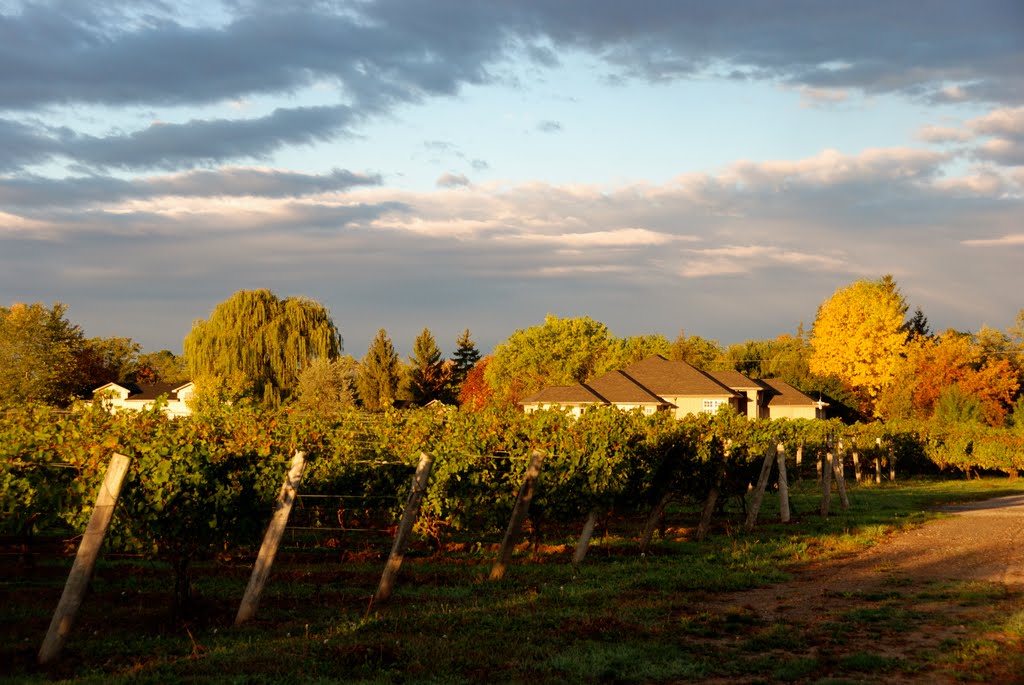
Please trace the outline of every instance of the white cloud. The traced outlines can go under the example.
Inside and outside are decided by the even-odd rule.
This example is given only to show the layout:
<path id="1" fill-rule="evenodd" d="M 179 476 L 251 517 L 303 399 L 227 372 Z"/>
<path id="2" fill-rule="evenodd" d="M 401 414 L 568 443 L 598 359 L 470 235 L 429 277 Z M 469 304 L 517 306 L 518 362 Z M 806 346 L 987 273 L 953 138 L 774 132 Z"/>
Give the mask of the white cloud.
<path id="1" fill-rule="evenodd" d="M 917 135 L 917 139 L 930 143 L 939 143 L 962 142 L 969 140 L 974 137 L 972 133 L 966 130 L 959 128 L 946 126 L 928 125 L 921 128 Z"/>
<path id="2" fill-rule="evenodd" d="M 807 86 L 801 86 L 799 90 L 801 97 L 801 107 L 814 107 L 833 106 L 847 101 L 850 96 L 847 90 L 840 89 L 818 88 Z"/>
<path id="3" fill-rule="evenodd" d="M 1009 234 L 997 238 L 964 240 L 962 244 L 972 247 L 1002 247 L 1024 245 L 1024 234 Z"/>

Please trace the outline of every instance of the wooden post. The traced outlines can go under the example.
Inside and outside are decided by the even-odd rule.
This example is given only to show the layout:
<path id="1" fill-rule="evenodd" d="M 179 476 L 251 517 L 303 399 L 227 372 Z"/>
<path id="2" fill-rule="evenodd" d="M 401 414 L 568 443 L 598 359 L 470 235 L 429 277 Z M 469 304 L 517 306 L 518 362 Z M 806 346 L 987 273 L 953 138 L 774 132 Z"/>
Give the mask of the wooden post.
<path id="1" fill-rule="evenodd" d="M 836 449 L 833 453 L 834 462 L 833 475 L 837 482 L 840 480 L 844 480 L 845 474 L 845 463 L 844 444 L 842 439 L 840 439 L 837 444 Z"/>
<path id="2" fill-rule="evenodd" d="M 802 437 L 798 442 L 795 458 L 795 472 L 794 479 L 798 481 L 800 479 L 802 466 L 803 449 L 804 443 Z"/>
<path id="3" fill-rule="evenodd" d="M 650 547 L 654 531 L 660 518 L 664 512 L 672 498 L 674 493 L 670 492 L 662 496 L 662 497 L 653 509 L 647 519 L 641 538 L 639 548 L 641 554 L 646 554 Z"/>
<path id="4" fill-rule="evenodd" d="M 855 474 L 855 479 L 857 483 L 861 483 L 862 475 L 856 438 L 851 438 L 852 450 L 852 456 Z"/>
<path id="5" fill-rule="evenodd" d="M 374 598 L 374 603 L 384 602 L 389 599 L 403 559 L 413 527 L 418 516 L 423 496 L 426 492 L 429 478 L 433 463 L 433 457 L 425 452 L 421 452 L 407 503 L 395 537 L 394 543 Z"/>
<path id="6" fill-rule="evenodd" d="M 115 452 L 110 461 L 88 524 L 83 535 L 61 597 L 38 655 L 38 664 L 46 664 L 58 657 L 73 625 L 94 571 L 95 565 L 107 530 L 109 526 L 130 461 L 129 457 Z"/>
<path id="7" fill-rule="evenodd" d="M 519 535 L 526 518 L 535 490 L 535 484 L 540 472 L 544 456 L 540 450 L 534 450 L 532 454 L 504 537 L 499 552 L 499 556 L 491 570 L 489 579 L 493 581 L 500 580 L 511 560 L 516 539 Z"/>
<path id="8" fill-rule="evenodd" d="M 766 451 L 750 508 L 749 508 L 745 525 L 745 529 L 749 531 L 753 529 L 762 503 L 768 480 L 770 476 L 772 464 L 777 458 L 776 448 L 773 446 Z"/>
<path id="9" fill-rule="evenodd" d="M 891 443 L 890 443 L 887 450 L 889 467 L 890 473 L 890 479 L 891 483 L 896 483 L 896 473 L 893 455 L 893 449 Z"/>
<path id="10" fill-rule="evenodd" d="M 731 440 L 728 440 L 725 444 L 722 457 L 720 461 L 710 489 L 708 493 L 697 530 L 695 536 L 697 540 L 704 540 L 710 529 L 712 516 L 719 496 L 727 460 L 731 449 Z"/>
<path id="11" fill-rule="evenodd" d="M 823 464 L 819 463 L 819 467 L 822 471 L 821 486 L 822 484 L 822 498 L 820 508 L 820 515 L 826 518 L 829 514 L 831 491 L 832 467 L 832 449 L 831 438 L 829 438 L 826 444 L 826 450 Z"/>
<path id="12" fill-rule="evenodd" d="M 240 625 L 254 617 L 259 604 L 260 596 L 269 577 L 272 565 L 287 523 L 302 476 L 306 461 L 306 455 L 304 451 L 297 450 L 293 455 L 288 472 L 283 482 L 270 523 L 265 534 L 252 574 L 235 619 L 235 626 Z"/>
<path id="13" fill-rule="evenodd" d="M 881 462 L 880 458 L 881 448 L 881 438 L 876 438 L 876 447 L 874 459 L 875 473 L 875 484 L 881 484 Z"/>
<path id="14" fill-rule="evenodd" d="M 819 454 L 816 460 L 817 478 L 817 482 L 820 487 L 822 484 L 823 474 L 823 470 L 826 458 L 826 454 Z M 830 448 L 828 443 L 826 443 L 826 453 L 827 453 Z"/>
<path id="15" fill-rule="evenodd" d="M 841 458 L 841 453 L 838 450 L 834 458 L 837 462 L 834 467 L 836 485 L 840 496 L 842 509 L 845 511 L 849 509 L 849 501 L 845 484 L 845 479 L 842 466 Z"/>
<path id="16" fill-rule="evenodd" d="M 786 453 L 784 443 L 778 442 L 776 446 L 777 453 L 777 457 L 780 509 L 780 521 L 783 523 L 788 523 L 791 517 L 790 513 L 788 481 L 786 462 Z"/>
<path id="17" fill-rule="evenodd" d="M 572 559 L 572 563 L 574 567 L 578 567 L 583 561 L 588 551 L 590 542 L 598 519 L 599 513 L 598 509 L 594 509 L 589 512 Z"/>

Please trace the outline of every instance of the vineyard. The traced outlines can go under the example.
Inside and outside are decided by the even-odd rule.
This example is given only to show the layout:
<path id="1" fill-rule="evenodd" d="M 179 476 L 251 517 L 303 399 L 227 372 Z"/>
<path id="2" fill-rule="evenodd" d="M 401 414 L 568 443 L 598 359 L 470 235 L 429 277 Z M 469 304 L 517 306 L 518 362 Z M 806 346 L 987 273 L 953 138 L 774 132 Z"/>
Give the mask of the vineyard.
<path id="1" fill-rule="evenodd" d="M 189 601 L 194 563 L 220 554 L 253 555 L 267 524 L 291 456 L 298 450 L 309 456 L 299 495 L 300 507 L 291 525 L 293 544 L 336 549 L 344 533 L 374 529 L 388 539 L 401 517 L 421 454 L 431 454 L 435 461 L 414 528 L 419 542 L 438 553 L 496 543 L 512 515 L 530 454 L 545 455 L 529 514 L 529 539 L 535 549 L 598 517 L 645 521 L 671 501 L 701 504 L 715 488 L 725 497 L 742 495 L 758 478 L 764 456 L 780 447 L 792 469 L 802 463 L 809 476 L 825 454 L 834 454 L 867 479 L 893 478 L 895 474 L 1001 472 L 1015 478 L 1024 465 L 1024 435 L 985 427 L 882 423 L 848 426 L 836 421 L 751 421 L 725 413 L 674 420 L 666 414 L 645 415 L 598 408 L 575 419 L 558 412 L 483 411 L 479 412 L 412 410 L 380 414 L 355 413 L 331 421 L 295 412 L 227 409 L 171 420 L 157 411 L 111 415 L 99 408 L 68 414 L 36 406 L 4 412 L 0 429 L 0 490 L 3 504 L 2 535 L 30 546 L 32 538 L 83 530 L 91 515 L 96 492 L 114 452 L 132 457 L 105 549 L 168 563 L 175 576 L 175 600 L 180 610 Z"/>
<path id="2" fill-rule="evenodd" d="M 111 415 L 98 408 L 66 415 L 39 406 L 4 412 L 0 428 L 0 493 L 3 504 L 2 535 L 83 529 L 111 454 L 118 451 L 133 458 L 109 542 L 111 549 L 176 560 L 180 566 L 205 552 L 256 545 L 293 452 L 300 449 L 309 456 L 302 491 L 350 498 L 348 509 L 373 508 L 381 523 L 393 524 L 401 514 L 419 455 L 425 451 L 436 458 L 416 530 L 441 549 L 447 540 L 478 541 L 498 535 L 508 520 L 529 454 L 536 449 L 545 452 L 543 471 L 530 513 L 535 544 L 540 542 L 545 528 L 579 524 L 591 512 L 646 512 L 667 496 L 703 499 L 717 479 L 741 493 L 755 480 L 765 450 L 781 442 L 793 462 L 799 450 L 805 463 L 812 463 L 835 443 L 845 441 L 848 465 L 860 445 L 859 462 L 897 465 L 902 472 L 997 471 L 1015 477 L 1024 466 L 1024 434 L 978 426 L 945 427 L 912 423 L 844 425 L 837 421 L 751 421 L 727 414 L 694 416 L 679 422 L 664 414 L 645 415 L 598 408 L 576 420 L 554 410 L 527 415 L 516 411 L 448 412 L 417 410 L 374 415 L 356 412 L 333 421 L 285 411 L 224 410 L 171 421 L 157 411 Z M 331 524 L 314 517 L 303 525 L 312 528 Z"/>

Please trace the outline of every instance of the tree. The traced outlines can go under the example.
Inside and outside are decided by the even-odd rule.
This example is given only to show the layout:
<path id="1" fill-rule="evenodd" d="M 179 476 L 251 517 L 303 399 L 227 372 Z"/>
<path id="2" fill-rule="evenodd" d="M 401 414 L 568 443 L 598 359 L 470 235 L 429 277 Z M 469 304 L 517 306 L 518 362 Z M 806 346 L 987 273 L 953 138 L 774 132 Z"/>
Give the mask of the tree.
<path id="1" fill-rule="evenodd" d="M 300 374 L 296 394 L 297 406 L 303 410 L 329 416 L 335 416 L 354 406 L 356 394 L 356 371 L 358 364 L 355 359 L 347 355 L 335 359 L 319 358 L 311 362 Z"/>
<path id="2" fill-rule="evenodd" d="M 84 340 L 77 359 L 78 372 L 83 384 L 83 390 L 89 391 L 108 382 L 137 382 L 138 364 L 141 346 L 130 338 L 122 337 L 113 337 L 103 338 L 97 337 Z"/>
<path id="3" fill-rule="evenodd" d="M 654 355 L 660 355 L 668 358 L 672 353 L 672 344 L 662 334 L 652 334 L 627 337 L 614 342 L 607 365 L 611 368 L 623 368 Z"/>
<path id="4" fill-rule="evenodd" d="M 469 329 L 467 327 L 464 332 L 457 337 L 456 344 L 456 349 L 452 356 L 454 364 L 453 373 L 453 384 L 457 386 L 461 384 L 467 374 L 477 363 L 480 359 L 481 355 L 473 340 Z"/>
<path id="5" fill-rule="evenodd" d="M 299 297 L 278 298 L 266 288 L 252 291 L 240 291 L 214 309 L 209 319 L 196 321 L 183 344 L 190 374 L 200 387 L 210 384 L 223 387 L 233 386 L 230 392 L 262 403 L 266 406 L 275 406 L 292 394 L 297 387 L 299 374 L 316 358 L 335 359 L 342 351 L 342 340 L 326 308 L 315 301 Z"/>
<path id="6" fill-rule="evenodd" d="M 701 370 L 724 370 L 728 365 L 723 363 L 723 353 L 718 341 L 705 339 L 699 336 L 686 336 L 684 330 L 681 331 L 671 347 L 670 359 L 674 361 L 684 361 Z"/>
<path id="7" fill-rule="evenodd" d="M 585 317 L 561 319 L 549 313 L 542 325 L 516 331 L 505 341 L 497 346 L 484 376 L 500 401 L 515 403 L 522 397 L 548 385 L 565 385 L 583 382 L 609 369 L 613 340 L 604 324 Z"/>
<path id="8" fill-rule="evenodd" d="M 382 411 L 391 407 L 397 396 L 400 378 L 400 365 L 398 356 L 385 329 L 381 328 L 369 348 L 358 369 L 357 386 L 360 399 L 364 407 L 371 411 Z"/>
<path id="9" fill-rule="evenodd" d="M 917 337 L 907 344 L 905 359 L 898 372 L 895 382 L 882 392 L 877 405 L 878 413 L 886 418 L 930 418 L 938 412 L 938 403 L 942 395 L 954 387 L 958 390 L 953 398 L 969 397 L 978 405 L 981 417 L 990 424 L 998 426 L 1004 423 L 1008 409 L 1019 386 L 1016 376 L 1007 359 L 986 356 L 985 348 L 966 334 L 949 330 L 942 334 L 929 338 Z M 947 400 L 951 403 L 945 410 L 948 416 L 955 401 Z"/>
<path id="10" fill-rule="evenodd" d="M 414 341 L 414 354 L 409 359 L 411 364 L 410 381 L 410 390 L 413 401 L 421 405 L 442 397 L 451 377 L 451 373 L 443 359 L 434 337 L 428 328 L 424 328 Z"/>
<path id="11" fill-rule="evenodd" d="M 185 359 L 168 350 L 162 350 L 154 353 L 147 353 L 139 355 L 136 364 L 136 382 L 143 383 L 156 383 L 160 382 L 177 383 L 189 380 L 189 374 Z"/>
<path id="12" fill-rule="evenodd" d="M 461 386 L 458 398 L 460 406 L 473 411 L 482 409 L 492 402 L 494 395 L 494 390 L 487 382 L 485 377 L 487 368 L 493 356 L 487 356 L 479 360 L 467 374 Z"/>
<path id="13" fill-rule="evenodd" d="M 84 337 L 80 328 L 70 323 L 65 316 L 67 306 L 58 302 L 47 308 L 40 303 L 31 304 L 15 303 L 10 308 L 0 307 L 0 403 L 41 402 L 60 405 L 67 404 L 81 388 L 81 377 L 78 371 L 78 360 L 84 346 Z"/>
<path id="14" fill-rule="evenodd" d="M 904 323 L 903 328 L 907 335 L 908 341 L 911 341 L 917 338 L 928 338 L 932 336 L 928 320 L 920 307 L 916 307 L 914 313 L 911 318 Z"/>
<path id="15" fill-rule="evenodd" d="M 905 348 L 907 336 L 903 328 L 903 321 L 907 306 L 892 277 L 887 275 L 877 280 L 862 279 L 838 290 L 819 307 L 811 338 L 812 353 L 809 362 L 810 372 L 825 376 L 833 375 L 859 395 L 864 412 L 875 414 L 875 407 L 879 394 L 896 379 Z"/>

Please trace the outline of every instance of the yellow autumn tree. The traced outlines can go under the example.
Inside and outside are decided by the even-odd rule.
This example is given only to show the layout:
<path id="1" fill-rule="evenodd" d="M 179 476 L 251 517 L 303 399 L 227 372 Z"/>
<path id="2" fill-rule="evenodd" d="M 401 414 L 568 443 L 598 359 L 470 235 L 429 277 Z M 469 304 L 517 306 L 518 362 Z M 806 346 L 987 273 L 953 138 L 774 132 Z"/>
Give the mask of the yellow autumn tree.
<path id="1" fill-rule="evenodd" d="M 810 372 L 824 376 L 836 376 L 861 399 L 863 411 L 877 416 L 876 402 L 882 390 L 891 384 L 898 374 L 908 338 L 903 327 L 907 304 L 890 274 L 876 280 L 862 279 L 838 290 L 819 307 L 811 338 L 812 352 L 809 361 Z"/>

